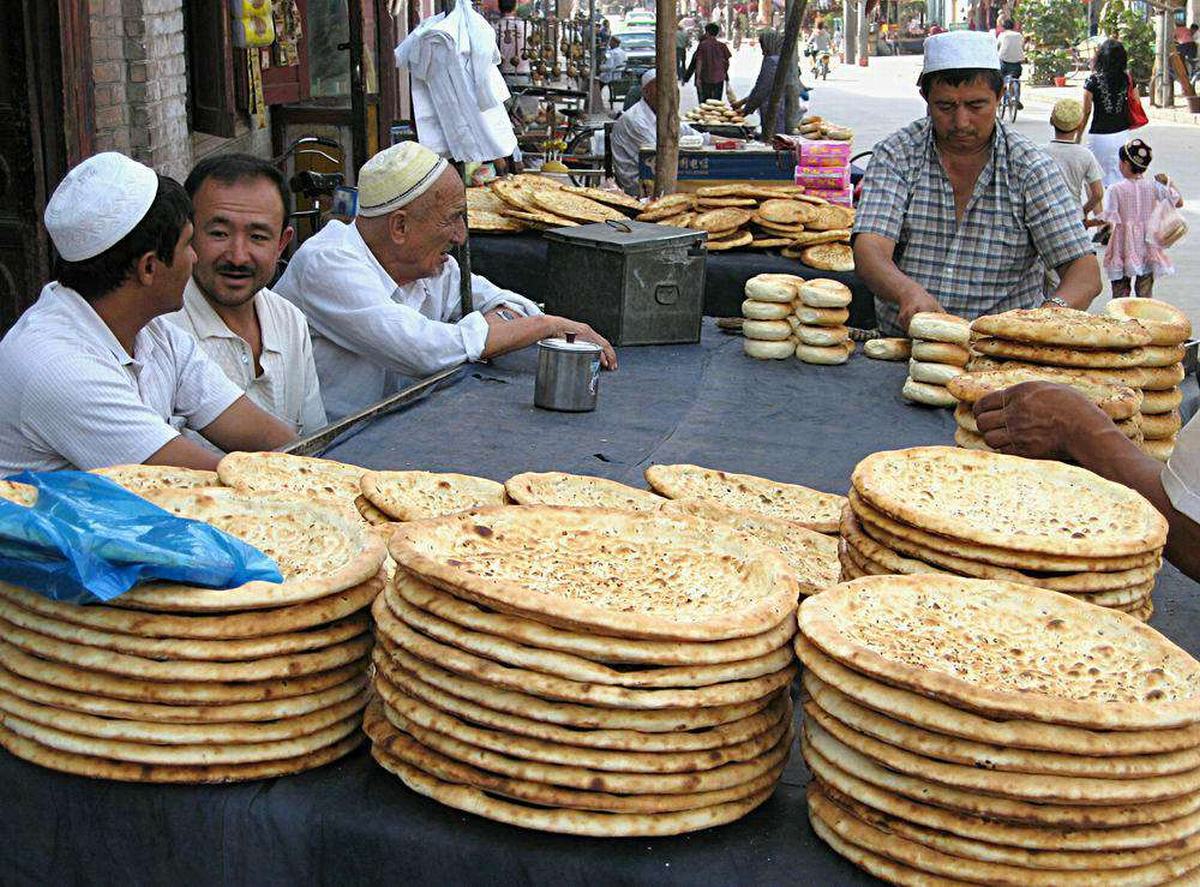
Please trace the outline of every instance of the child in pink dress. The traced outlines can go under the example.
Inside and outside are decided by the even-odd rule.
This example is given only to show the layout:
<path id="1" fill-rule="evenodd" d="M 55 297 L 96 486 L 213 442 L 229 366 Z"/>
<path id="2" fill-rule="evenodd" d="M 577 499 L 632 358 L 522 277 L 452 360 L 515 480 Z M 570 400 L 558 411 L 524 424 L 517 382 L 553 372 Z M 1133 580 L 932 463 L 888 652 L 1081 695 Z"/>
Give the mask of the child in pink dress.
<path id="1" fill-rule="evenodd" d="M 1175 207 L 1182 206 L 1182 197 L 1164 175 L 1158 181 L 1143 179 L 1152 159 L 1152 149 L 1140 139 L 1132 139 L 1119 150 L 1120 169 L 1124 179 L 1108 187 L 1105 196 L 1102 218 L 1111 224 L 1111 235 L 1104 258 L 1104 267 L 1112 285 L 1112 298 L 1129 297 L 1132 283 L 1135 294 L 1140 297 L 1151 297 L 1155 277 L 1174 275 L 1175 269 L 1163 248 L 1156 243 L 1151 228 L 1151 218 L 1158 200 L 1170 200 Z"/>

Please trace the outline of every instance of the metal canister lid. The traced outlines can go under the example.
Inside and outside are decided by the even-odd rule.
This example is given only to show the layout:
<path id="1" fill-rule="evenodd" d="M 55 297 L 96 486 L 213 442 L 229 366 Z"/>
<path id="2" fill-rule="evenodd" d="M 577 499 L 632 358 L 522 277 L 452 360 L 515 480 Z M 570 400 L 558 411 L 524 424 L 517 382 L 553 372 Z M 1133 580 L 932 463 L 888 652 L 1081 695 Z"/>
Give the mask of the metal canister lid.
<path id="1" fill-rule="evenodd" d="M 550 350 L 583 353 L 589 352 L 600 353 L 602 349 L 599 345 L 591 342 L 577 340 L 574 333 L 570 333 L 565 337 L 553 337 L 538 341 L 538 346 Z"/>

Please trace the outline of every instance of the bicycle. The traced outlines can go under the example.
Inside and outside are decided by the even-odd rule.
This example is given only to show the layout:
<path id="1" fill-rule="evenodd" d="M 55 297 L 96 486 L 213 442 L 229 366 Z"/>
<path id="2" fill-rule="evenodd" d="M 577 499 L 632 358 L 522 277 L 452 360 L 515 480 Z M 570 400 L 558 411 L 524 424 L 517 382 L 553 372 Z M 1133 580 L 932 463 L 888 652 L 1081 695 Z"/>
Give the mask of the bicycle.
<path id="1" fill-rule="evenodd" d="M 1015 123 L 1021 105 L 1020 98 L 1020 79 L 1010 74 L 1006 74 L 1004 78 L 1004 85 L 997 111 L 998 120 L 1004 120 L 1006 113 L 1011 122 Z"/>
<path id="2" fill-rule="evenodd" d="M 296 169 L 296 162 L 310 163 L 315 160 L 339 168 L 344 165 L 344 150 L 338 141 L 324 136 L 304 136 L 293 140 L 283 153 L 272 159 L 272 163 L 286 176 L 293 173 L 288 179 L 288 186 L 294 198 L 302 198 L 310 204 L 309 208 L 296 207 L 289 218 L 297 233 L 289 247 L 289 255 L 307 237 L 317 233 L 324 223 L 337 189 L 345 184 L 343 172 L 322 172 L 307 168 Z M 307 231 L 301 229 L 300 222 L 306 223 Z"/>

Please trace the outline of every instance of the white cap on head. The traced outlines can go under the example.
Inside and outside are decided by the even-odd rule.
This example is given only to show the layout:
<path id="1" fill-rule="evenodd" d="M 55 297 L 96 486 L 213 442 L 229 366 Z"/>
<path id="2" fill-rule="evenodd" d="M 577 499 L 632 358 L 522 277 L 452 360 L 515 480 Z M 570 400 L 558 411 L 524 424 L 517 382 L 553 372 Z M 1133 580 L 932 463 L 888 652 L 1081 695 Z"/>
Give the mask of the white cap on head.
<path id="1" fill-rule="evenodd" d="M 417 142 L 407 141 L 392 146 L 374 155 L 360 169 L 358 179 L 358 215 L 365 217 L 382 216 L 408 205 L 430 189 L 448 167 L 448 162 Z"/>
<path id="2" fill-rule="evenodd" d="M 924 43 L 924 60 L 922 75 L 945 70 L 966 69 L 977 69 L 1000 70 L 1000 61 L 995 41 L 990 33 L 966 30 L 941 33 L 928 37 Z"/>
<path id="3" fill-rule="evenodd" d="M 643 88 L 656 80 L 656 69 L 650 69 L 643 73 L 640 82 L 640 84 Z"/>
<path id="4" fill-rule="evenodd" d="M 95 257 L 109 249 L 132 231 L 145 216 L 157 195 L 159 178 L 154 170 L 118 152 L 105 152 L 90 157 L 71 170 L 56 188 L 47 204 L 44 215 L 45 226 L 58 253 L 65 261 L 76 262 Z"/>

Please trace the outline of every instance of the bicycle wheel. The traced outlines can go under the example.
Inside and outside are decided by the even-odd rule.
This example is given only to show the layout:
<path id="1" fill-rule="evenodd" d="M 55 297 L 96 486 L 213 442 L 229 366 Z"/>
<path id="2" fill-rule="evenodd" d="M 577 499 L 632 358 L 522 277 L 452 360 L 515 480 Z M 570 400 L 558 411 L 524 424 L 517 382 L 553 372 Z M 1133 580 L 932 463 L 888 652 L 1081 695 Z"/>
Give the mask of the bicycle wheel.
<path id="1" fill-rule="evenodd" d="M 1012 123 L 1016 122 L 1019 106 L 1019 101 L 1015 95 L 1011 94 L 1007 96 L 1007 107 L 1009 118 Z"/>

